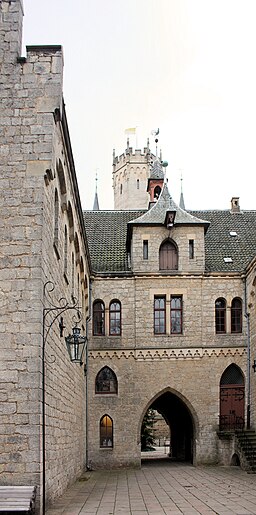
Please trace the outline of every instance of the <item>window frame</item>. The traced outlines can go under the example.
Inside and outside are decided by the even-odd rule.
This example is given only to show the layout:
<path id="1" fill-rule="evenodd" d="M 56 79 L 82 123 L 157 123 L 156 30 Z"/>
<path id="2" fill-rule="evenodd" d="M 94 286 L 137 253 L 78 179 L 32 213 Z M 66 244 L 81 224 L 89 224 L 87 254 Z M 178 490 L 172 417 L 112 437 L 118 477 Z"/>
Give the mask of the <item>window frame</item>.
<path id="1" fill-rule="evenodd" d="M 170 300 L 170 334 L 173 335 L 178 335 L 183 334 L 183 299 L 182 295 L 171 295 Z M 179 318 L 179 322 L 180 330 L 177 331 L 173 329 L 173 318 L 172 314 L 175 314 L 175 322 L 176 320 L 176 313 L 180 315 L 180 317 L 177 317 L 178 320 Z M 171 302 L 175 300 L 179 300 L 180 302 L 180 306 L 178 307 L 173 307 Z"/>
<path id="2" fill-rule="evenodd" d="M 154 298 L 154 334 L 157 335 L 161 335 L 166 334 L 166 295 L 155 295 Z M 160 319 L 161 321 L 161 316 L 158 317 L 155 315 L 159 314 L 163 313 L 164 327 L 163 331 L 159 330 L 157 330 L 157 327 L 161 328 Z M 161 307 L 156 307 L 156 302 L 159 301 L 163 301 L 165 306 Z"/>
<path id="3" fill-rule="evenodd" d="M 238 297 L 236 297 L 232 299 L 231 306 L 231 333 L 234 334 L 241 334 L 242 332 L 242 300 Z M 239 301 L 239 307 L 235 307 L 234 304 Z"/>
<path id="4" fill-rule="evenodd" d="M 105 307 L 104 302 L 100 299 L 96 299 L 93 303 L 93 322 L 92 326 L 93 332 L 93 336 L 105 336 Z M 100 331 L 96 330 L 96 323 L 98 328 L 100 324 L 102 325 L 102 330 Z M 101 313 L 101 322 L 98 319 L 98 323 L 97 320 L 96 315 L 98 316 L 99 313 Z M 97 304 L 101 304 L 101 310 L 99 309 L 95 309 L 95 307 Z"/>
<path id="5" fill-rule="evenodd" d="M 121 336 L 121 302 L 117 299 L 112 299 L 109 305 L 109 335 L 112 336 Z M 114 325 L 117 329 L 118 325 L 118 318 L 116 318 L 116 316 L 119 312 L 119 328 L 118 332 L 112 330 L 112 322 L 115 322 Z M 119 306 L 119 309 L 111 309 L 111 306 L 114 305 L 114 304 Z"/>
<path id="6" fill-rule="evenodd" d="M 98 395 L 117 395 L 118 393 L 118 383 L 117 378 L 115 373 L 110 367 L 106 366 L 104 366 L 104 367 L 100 369 L 96 376 L 95 381 L 95 394 Z M 106 377 L 104 377 L 104 374 L 106 374 Z M 110 376 L 111 374 L 111 377 L 107 377 Z M 102 385 L 101 387 L 99 386 Z"/>
<path id="7" fill-rule="evenodd" d="M 148 260 L 148 240 L 143 240 L 143 260 Z"/>
<path id="8" fill-rule="evenodd" d="M 107 414 L 105 414 L 101 417 L 99 427 L 100 445 L 100 449 L 113 449 L 114 445 L 113 436 L 113 419 Z M 106 424 L 104 427 L 103 422 L 105 418 L 106 420 Z M 107 443 L 110 439 L 111 444 Z M 102 443 L 106 440 L 106 444 Z M 108 428 L 110 428 L 110 431 L 108 431 Z M 103 429 L 105 429 L 105 432 L 103 432 Z M 108 422 L 110 422 L 109 426 Z"/>
<path id="9" fill-rule="evenodd" d="M 194 239 L 189 239 L 189 259 L 192 260 L 194 259 Z"/>
<path id="10" fill-rule="evenodd" d="M 215 300 L 215 333 L 218 334 L 226 334 L 227 330 L 226 312 L 227 306 L 226 299 L 222 298 L 224 297 L 220 297 Z M 220 307 L 217 307 L 217 302 L 222 302 L 224 306 Z"/>

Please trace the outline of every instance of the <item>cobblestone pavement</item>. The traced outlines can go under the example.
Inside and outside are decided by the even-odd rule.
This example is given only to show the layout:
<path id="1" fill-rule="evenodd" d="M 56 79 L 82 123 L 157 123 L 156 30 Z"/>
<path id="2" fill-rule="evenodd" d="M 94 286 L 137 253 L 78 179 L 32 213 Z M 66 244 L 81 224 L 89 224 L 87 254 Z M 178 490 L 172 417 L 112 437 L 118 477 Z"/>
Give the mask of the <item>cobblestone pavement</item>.
<path id="1" fill-rule="evenodd" d="M 47 511 L 47 515 L 113 515 L 141 515 L 145 514 L 156 515 L 164 514 L 168 515 L 191 514 L 209 515 L 213 514 L 224 515 L 256 515 L 256 475 L 248 474 L 237 467 L 195 467 L 185 464 L 173 463 L 168 460 L 147 460 L 142 465 L 142 469 L 133 469 L 102 471 L 96 471 L 87 473 L 68 490 L 56 503 L 52 508 Z"/>

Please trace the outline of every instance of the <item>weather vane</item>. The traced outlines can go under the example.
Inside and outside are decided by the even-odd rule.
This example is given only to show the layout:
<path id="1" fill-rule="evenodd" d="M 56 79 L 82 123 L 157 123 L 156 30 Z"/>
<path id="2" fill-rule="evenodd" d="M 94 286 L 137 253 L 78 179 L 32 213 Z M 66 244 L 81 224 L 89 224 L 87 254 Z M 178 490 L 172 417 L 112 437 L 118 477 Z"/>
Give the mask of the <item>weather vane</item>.
<path id="1" fill-rule="evenodd" d="M 153 129 L 151 132 L 151 134 L 155 137 L 156 149 L 156 159 L 157 157 L 157 147 L 158 139 L 157 137 L 159 133 L 159 128 L 157 129 Z"/>

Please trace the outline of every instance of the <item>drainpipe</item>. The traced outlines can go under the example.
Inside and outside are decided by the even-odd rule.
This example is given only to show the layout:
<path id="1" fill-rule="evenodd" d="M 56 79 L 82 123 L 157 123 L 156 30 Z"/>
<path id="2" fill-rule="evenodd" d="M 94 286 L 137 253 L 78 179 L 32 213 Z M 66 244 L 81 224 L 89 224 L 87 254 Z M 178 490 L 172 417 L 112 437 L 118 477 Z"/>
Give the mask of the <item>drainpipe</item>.
<path id="1" fill-rule="evenodd" d="M 250 313 L 247 312 L 247 291 L 246 278 L 244 278 L 244 291 L 245 307 L 244 305 L 245 312 L 244 314 L 246 318 L 247 332 L 247 429 L 250 429 L 250 415 L 251 393 L 251 359 L 250 338 Z"/>
<path id="2" fill-rule="evenodd" d="M 88 425 L 89 427 L 88 420 L 88 371 L 89 367 L 88 360 L 88 339 L 89 341 L 88 334 L 88 325 L 91 319 L 91 310 L 92 288 L 92 284 L 90 279 L 89 282 L 89 296 L 88 300 L 89 314 L 87 318 L 86 319 L 86 334 L 87 338 L 86 355 L 86 369 L 85 373 L 86 381 L 86 470 L 90 470 L 89 460 L 88 455 Z"/>

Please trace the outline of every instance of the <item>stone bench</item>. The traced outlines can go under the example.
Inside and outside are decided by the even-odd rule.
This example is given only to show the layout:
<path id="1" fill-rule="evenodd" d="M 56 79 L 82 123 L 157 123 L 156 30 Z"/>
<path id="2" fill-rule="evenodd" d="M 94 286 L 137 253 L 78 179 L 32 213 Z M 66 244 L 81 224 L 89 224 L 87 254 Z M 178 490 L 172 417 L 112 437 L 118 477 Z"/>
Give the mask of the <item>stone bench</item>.
<path id="1" fill-rule="evenodd" d="M 21 513 L 34 514 L 35 508 L 36 486 L 0 486 L 0 513 Z"/>

